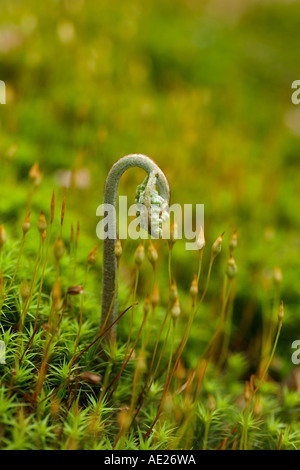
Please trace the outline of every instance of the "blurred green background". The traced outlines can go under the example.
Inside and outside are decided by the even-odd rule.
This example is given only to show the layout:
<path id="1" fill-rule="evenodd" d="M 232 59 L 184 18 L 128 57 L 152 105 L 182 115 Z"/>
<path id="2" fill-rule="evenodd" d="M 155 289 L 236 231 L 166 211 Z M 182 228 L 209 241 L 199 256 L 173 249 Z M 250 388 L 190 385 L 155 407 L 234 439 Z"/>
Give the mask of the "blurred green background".
<path id="1" fill-rule="evenodd" d="M 42 1 L 0 0 L 0 77 L 7 85 L 7 105 L 0 105 L 0 221 L 17 234 L 20 230 L 20 221 L 25 215 L 27 193 L 30 186 L 28 173 L 34 162 L 38 161 L 43 174 L 43 180 L 33 199 L 35 219 L 42 208 L 48 214 L 52 189 L 56 189 L 59 198 L 72 170 L 72 182 L 67 192 L 68 224 L 80 220 L 85 253 L 96 243 L 96 208 L 101 203 L 105 178 L 112 164 L 121 156 L 131 153 L 145 153 L 157 162 L 170 181 L 173 203 L 205 204 L 205 234 L 208 246 L 224 231 L 224 255 L 218 259 L 207 301 L 219 300 L 221 275 L 226 261 L 226 245 L 233 230 L 238 229 L 239 243 L 235 256 L 239 271 L 234 315 L 236 326 L 249 310 L 253 316 L 252 328 L 260 329 L 262 305 L 272 303 L 274 267 L 279 266 L 283 274 L 281 294 L 286 306 L 286 321 L 279 347 L 287 368 L 291 368 L 291 342 L 300 338 L 300 288 L 299 275 L 300 221 L 299 200 L 300 108 L 291 103 L 291 83 L 299 77 L 300 4 L 296 1 L 220 0 L 150 0 L 146 2 L 130 1 L 56 0 Z M 174 269 L 180 289 L 188 288 L 197 265 L 196 254 L 185 251 L 183 241 L 174 247 Z M 130 170 L 124 175 L 119 191 L 133 198 L 136 186 L 143 178 L 143 172 Z M 208 249 L 204 260 L 207 267 Z"/>

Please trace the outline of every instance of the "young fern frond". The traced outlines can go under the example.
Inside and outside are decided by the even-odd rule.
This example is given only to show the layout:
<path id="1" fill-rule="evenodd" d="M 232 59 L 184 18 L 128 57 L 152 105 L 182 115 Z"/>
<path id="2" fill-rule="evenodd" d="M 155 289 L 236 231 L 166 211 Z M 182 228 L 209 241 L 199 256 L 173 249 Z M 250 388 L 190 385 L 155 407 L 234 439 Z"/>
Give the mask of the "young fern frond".
<path id="1" fill-rule="evenodd" d="M 148 217 L 152 214 L 151 210 L 155 207 L 154 218 L 155 221 L 167 213 L 170 197 L 170 192 L 168 182 L 165 176 L 159 167 L 148 157 L 144 155 L 134 154 L 123 157 L 114 164 L 110 171 L 106 180 L 104 195 L 104 205 L 109 205 L 116 208 L 117 192 L 120 179 L 124 172 L 128 169 L 134 167 L 139 167 L 143 169 L 148 173 L 148 177 L 137 190 L 137 202 L 144 204 L 148 212 Z M 117 224 L 115 210 L 111 215 L 109 220 L 110 230 L 114 235 L 114 238 L 105 238 L 103 245 L 103 273 L 101 323 L 102 326 L 106 318 L 113 300 L 113 305 L 109 316 L 112 323 L 117 316 L 118 304 L 117 267 L 117 261 L 115 253 L 115 246 L 117 238 Z M 110 332 L 109 339 L 115 338 L 116 334 L 115 326 Z M 149 232 L 151 233 L 152 225 L 147 223 Z M 157 204 L 160 209 L 160 215 L 156 212 Z M 159 195 L 154 187 L 157 185 L 159 191 Z M 151 199 L 154 198 L 154 205 Z M 153 222 L 153 217 L 150 221 Z"/>

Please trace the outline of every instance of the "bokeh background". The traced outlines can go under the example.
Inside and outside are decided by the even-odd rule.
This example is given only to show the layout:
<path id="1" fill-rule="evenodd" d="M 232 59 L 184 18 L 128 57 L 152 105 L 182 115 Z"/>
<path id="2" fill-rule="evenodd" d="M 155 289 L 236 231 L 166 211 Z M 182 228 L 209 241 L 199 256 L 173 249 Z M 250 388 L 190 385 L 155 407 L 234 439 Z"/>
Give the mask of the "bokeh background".
<path id="1" fill-rule="evenodd" d="M 58 198 L 67 193 L 67 225 L 80 219 L 82 243 L 85 253 L 96 243 L 96 208 L 101 203 L 105 178 L 112 164 L 121 156 L 131 153 L 143 153 L 153 158 L 169 178 L 174 203 L 205 204 L 205 235 L 208 247 L 224 231 L 224 253 L 217 261 L 205 309 L 213 309 L 219 301 L 222 275 L 226 261 L 226 246 L 233 230 L 238 229 L 239 244 L 235 256 L 239 271 L 234 314 L 236 341 L 242 319 L 247 326 L 244 347 L 248 346 L 260 328 L 263 308 L 272 310 L 274 268 L 280 267 L 282 273 L 281 296 L 285 303 L 285 322 L 279 346 L 278 373 L 286 376 L 294 366 L 291 362 L 291 342 L 300 338 L 300 286 L 299 277 L 300 221 L 299 200 L 300 108 L 291 103 L 291 83 L 299 77 L 300 4 L 296 1 L 280 0 L 161 0 L 137 1 L 51 0 L 44 2 L 33 0 L 0 0 L 0 77 L 7 85 L 7 104 L 0 107 L 0 222 L 8 226 L 11 234 L 19 233 L 20 221 L 24 216 L 30 183 L 28 173 L 34 162 L 39 162 L 43 180 L 33 198 L 33 218 L 43 209 L 48 215 L 52 189 L 56 190 Z M 178 242 L 173 251 L 174 273 L 182 291 L 188 288 L 197 265 L 196 254 L 185 251 L 183 243 Z M 133 198 L 136 186 L 143 177 L 142 171 L 127 171 L 122 180 L 120 192 Z M 206 269 L 209 257 L 208 249 L 203 260 Z M 100 260 L 97 284 L 101 278 Z"/>

